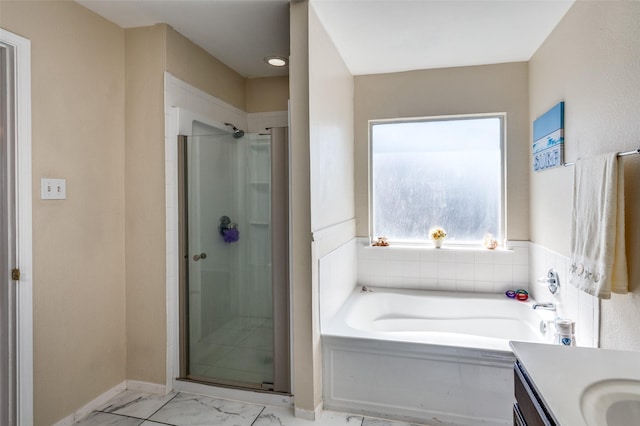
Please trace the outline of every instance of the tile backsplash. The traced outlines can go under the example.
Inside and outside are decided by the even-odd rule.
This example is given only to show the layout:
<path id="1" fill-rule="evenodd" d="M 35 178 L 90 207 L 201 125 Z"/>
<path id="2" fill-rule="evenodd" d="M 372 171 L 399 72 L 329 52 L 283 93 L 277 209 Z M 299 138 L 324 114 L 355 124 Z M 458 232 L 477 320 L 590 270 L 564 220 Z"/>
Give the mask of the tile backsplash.
<path id="1" fill-rule="evenodd" d="M 362 285 L 379 286 L 398 288 L 481 292 L 503 292 L 509 289 L 522 288 L 529 289 L 529 247 L 528 242 L 513 241 L 508 244 L 507 249 L 488 250 L 480 247 L 476 248 L 444 247 L 440 249 L 428 247 L 397 246 L 379 247 L 370 246 L 368 238 L 358 238 L 357 243 L 358 269 L 358 283 Z"/>

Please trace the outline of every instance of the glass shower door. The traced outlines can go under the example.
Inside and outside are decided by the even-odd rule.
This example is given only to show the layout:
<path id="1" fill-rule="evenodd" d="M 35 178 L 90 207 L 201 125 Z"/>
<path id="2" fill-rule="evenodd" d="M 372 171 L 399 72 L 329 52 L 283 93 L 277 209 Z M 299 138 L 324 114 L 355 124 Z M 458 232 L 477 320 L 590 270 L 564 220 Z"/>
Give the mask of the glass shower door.
<path id="1" fill-rule="evenodd" d="M 271 208 L 271 152 L 269 135 L 246 134 L 238 139 L 228 133 L 207 128 L 207 136 L 189 136 L 183 143 L 183 191 L 186 280 L 183 290 L 183 355 L 182 376 L 191 380 L 251 388 L 272 389 L 274 380 L 274 347 L 272 275 Z"/>

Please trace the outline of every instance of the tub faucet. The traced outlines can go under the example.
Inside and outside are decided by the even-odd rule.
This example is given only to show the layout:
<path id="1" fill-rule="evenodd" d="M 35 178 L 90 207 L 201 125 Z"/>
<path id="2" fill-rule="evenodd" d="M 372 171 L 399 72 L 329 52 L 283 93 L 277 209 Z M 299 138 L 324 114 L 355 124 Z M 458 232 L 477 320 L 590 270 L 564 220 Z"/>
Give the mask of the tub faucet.
<path id="1" fill-rule="evenodd" d="M 540 308 L 538 309 L 542 309 L 554 311 L 556 310 L 556 306 L 555 303 L 549 302 L 551 303 L 534 303 L 532 307 L 534 310 Z"/>

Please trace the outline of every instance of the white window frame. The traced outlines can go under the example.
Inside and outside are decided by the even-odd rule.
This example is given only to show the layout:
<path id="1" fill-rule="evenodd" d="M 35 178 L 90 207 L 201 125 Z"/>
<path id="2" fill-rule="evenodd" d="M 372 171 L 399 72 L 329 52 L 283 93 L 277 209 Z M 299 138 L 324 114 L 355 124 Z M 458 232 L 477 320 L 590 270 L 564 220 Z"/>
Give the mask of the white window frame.
<path id="1" fill-rule="evenodd" d="M 373 194 L 373 165 L 372 144 L 373 126 L 379 124 L 400 123 L 410 123 L 438 121 L 469 120 L 483 118 L 498 118 L 500 121 L 500 143 L 501 159 L 500 164 L 501 168 L 500 173 L 500 193 L 499 198 L 500 202 L 498 231 L 498 235 L 494 235 L 501 247 L 506 239 L 506 174 L 507 168 L 506 164 L 507 152 L 507 115 L 505 111 L 498 113 L 486 113 L 434 116 L 382 119 L 368 120 L 368 199 L 369 203 L 368 208 L 369 236 L 370 242 L 375 242 L 378 237 L 373 234 L 373 207 L 374 203 Z M 468 247 L 473 246 L 478 246 L 478 242 L 465 242 L 464 241 L 447 243 L 448 246 Z M 412 246 L 427 246 L 423 243 L 418 243 L 400 242 L 396 241 L 396 243 Z M 391 238 L 389 242 L 395 242 Z"/>

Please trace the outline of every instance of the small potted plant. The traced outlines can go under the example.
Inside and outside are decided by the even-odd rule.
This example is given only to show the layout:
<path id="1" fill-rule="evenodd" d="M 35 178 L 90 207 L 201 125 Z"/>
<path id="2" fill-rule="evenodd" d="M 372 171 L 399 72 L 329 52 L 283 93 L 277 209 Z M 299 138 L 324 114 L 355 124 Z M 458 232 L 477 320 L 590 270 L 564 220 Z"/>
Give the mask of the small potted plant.
<path id="1" fill-rule="evenodd" d="M 444 239 L 447 235 L 446 231 L 441 227 L 434 227 L 429 230 L 429 237 L 433 242 L 435 248 L 441 248 Z"/>

